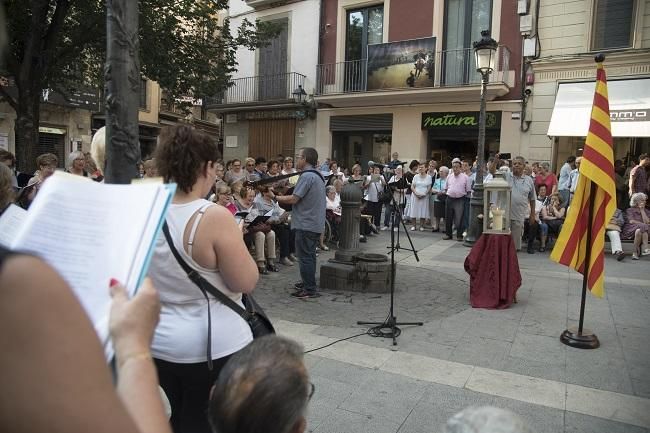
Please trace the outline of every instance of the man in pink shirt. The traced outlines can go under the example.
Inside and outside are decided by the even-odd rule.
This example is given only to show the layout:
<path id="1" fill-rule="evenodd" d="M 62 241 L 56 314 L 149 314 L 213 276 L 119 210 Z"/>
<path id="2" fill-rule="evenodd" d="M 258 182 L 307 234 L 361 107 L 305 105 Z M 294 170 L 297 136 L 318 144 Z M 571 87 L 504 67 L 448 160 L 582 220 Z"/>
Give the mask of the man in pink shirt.
<path id="1" fill-rule="evenodd" d="M 463 229 L 462 222 L 464 210 L 464 200 L 467 193 L 471 191 L 470 183 L 468 176 L 461 171 L 461 160 L 455 157 L 452 163 L 452 173 L 448 174 L 445 190 L 446 195 L 447 193 L 445 218 L 446 234 L 442 239 L 447 240 L 452 239 L 452 223 L 456 230 L 457 241 L 463 241 Z"/>

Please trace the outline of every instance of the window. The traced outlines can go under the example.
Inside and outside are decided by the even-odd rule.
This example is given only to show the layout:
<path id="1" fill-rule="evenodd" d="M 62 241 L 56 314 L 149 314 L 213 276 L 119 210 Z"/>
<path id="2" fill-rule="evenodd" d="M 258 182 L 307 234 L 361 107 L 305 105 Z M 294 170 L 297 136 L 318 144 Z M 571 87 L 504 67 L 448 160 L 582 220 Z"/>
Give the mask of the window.
<path id="1" fill-rule="evenodd" d="M 445 0 L 445 29 L 444 50 L 442 60 L 444 69 L 443 80 L 447 85 L 462 84 L 480 81 L 480 75 L 476 72 L 475 63 L 475 58 L 472 46 L 472 42 L 480 40 L 482 30 L 489 30 L 491 26 L 492 0 Z"/>
<path id="2" fill-rule="evenodd" d="M 594 19 L 592 29 L 592 49 L 595 50 L 631 47 L 633 43 L 635 0 L 594 0 Z"/>
<path id="3" fill-rule="evenodd" d="M 346 60 L 351 61 L 365 59 L 367 58 L 367 45 L 381 43 L 383 38 L 383 5 L 366 8 L 350 10 L 347 12 L 346 37 Z"/>
<path id="4" fill-rule="evenodd" d="M 379 5 L 360 9 L 351 9 L 347 11 L 345 57 L 345 91 L 362 91 L 366 90 L 366 74 L 368 45 L 382 43 L 383 37 L 383 24 L 384 14 L 383 5 Z"/>
<path id="5" fill-rule="evenodd" d="M 139 108 L 145 110 L 147 109 L 147 80 L 144 78 L 142 78 L 140 83 L 139 100 Z"/>

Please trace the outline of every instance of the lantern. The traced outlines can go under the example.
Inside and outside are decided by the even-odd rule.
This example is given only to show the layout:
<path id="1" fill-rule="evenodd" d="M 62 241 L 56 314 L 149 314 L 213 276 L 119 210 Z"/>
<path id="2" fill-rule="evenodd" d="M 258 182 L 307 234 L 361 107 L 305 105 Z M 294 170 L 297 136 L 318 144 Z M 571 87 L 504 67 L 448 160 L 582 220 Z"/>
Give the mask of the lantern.
<path id="1" fill-rule="evenodd" d="M 511 196 L 511 187 L 501 172 L 497 172 L 492 179 L 484 184 L 483 233 L 492 234 L 510 234 L 510 218 Z"/>

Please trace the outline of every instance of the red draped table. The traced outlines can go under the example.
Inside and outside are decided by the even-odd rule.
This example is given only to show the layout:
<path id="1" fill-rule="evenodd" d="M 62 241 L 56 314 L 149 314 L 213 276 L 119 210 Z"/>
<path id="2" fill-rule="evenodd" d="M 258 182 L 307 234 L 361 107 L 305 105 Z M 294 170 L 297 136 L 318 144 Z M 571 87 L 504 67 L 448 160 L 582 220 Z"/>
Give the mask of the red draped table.
<path id="1" fill-rule="evenodd" d="M 464 268 L 470 276 L 470 300 L 472 307 L 477 308 L 502 309 L 507 308 L 513 303 L 517 291 L 521 284 L 521 276 L 516 252 L 511 235 L 497 235 L 483 234 L 472 248 L 464 263 Z"/>

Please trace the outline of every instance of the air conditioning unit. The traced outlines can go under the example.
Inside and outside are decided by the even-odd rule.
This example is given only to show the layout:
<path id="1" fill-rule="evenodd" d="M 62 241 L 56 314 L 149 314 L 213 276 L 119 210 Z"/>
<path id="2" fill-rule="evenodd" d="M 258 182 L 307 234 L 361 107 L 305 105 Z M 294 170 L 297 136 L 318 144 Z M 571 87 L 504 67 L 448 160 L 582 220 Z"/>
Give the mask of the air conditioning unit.
<path id="1" fill-rule="evenodd" d="M 530 4 L 529 0 L 518 0 L 517 5 L 517 11 L 518 15 L 528 15 L 529 5 Z"/>
<path id="2" fill-rule="evenodd" d="M 532 30 L 533 19 L 532 15 L 523 15 L 521 16 L 520 17 L 520 32 L 522 35 L 529 34 L 533 31 Z"/>

